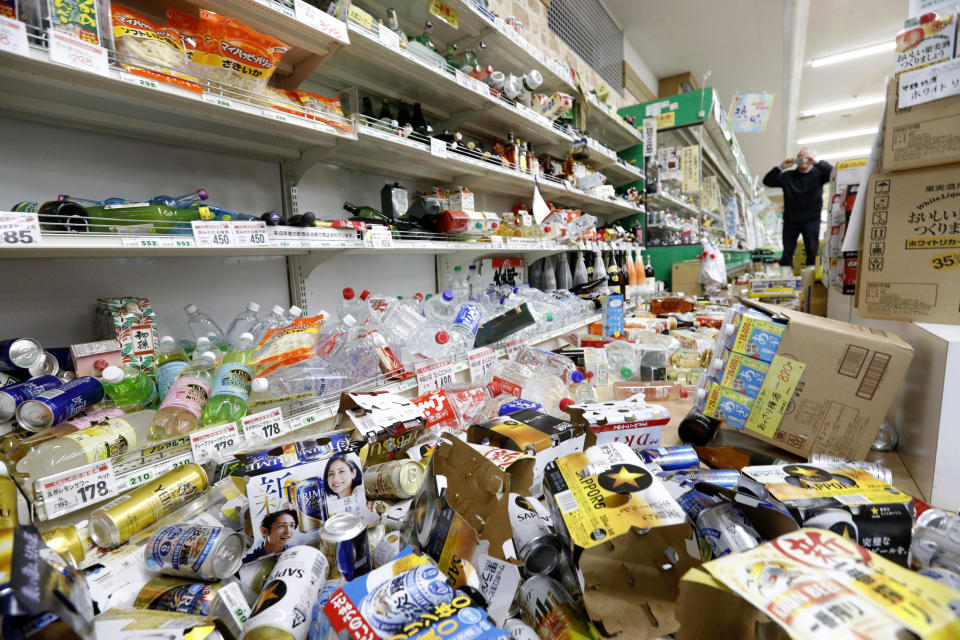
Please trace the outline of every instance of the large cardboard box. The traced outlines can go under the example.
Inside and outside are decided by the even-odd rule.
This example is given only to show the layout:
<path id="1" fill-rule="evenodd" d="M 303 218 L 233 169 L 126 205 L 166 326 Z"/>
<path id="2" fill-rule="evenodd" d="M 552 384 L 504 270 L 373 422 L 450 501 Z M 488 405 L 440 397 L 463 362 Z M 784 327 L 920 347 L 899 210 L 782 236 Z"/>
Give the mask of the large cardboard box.
<path id="1" fill-rule="evenodd" d="M 701 287 L 699 279 L 701 268 L 701 260 L 689 260 L 687 261 L 677 262 L 673 263 L 671 271 L 671 289 L 675 292 L 682 292 L 689 295 L 699 295 L 701 292 Z"/>
<path id="2" fill-rule="evenodd" d="M 801 275 L 802 279 L 801 300 L 801 310 L 812 315 L 825 317 L 827 310 L 827 299 L 828 295 L 826 287 L 816 280 L 816 268 L 812 266 L 803 269 Z"/>
<path id="3" fill-rule="evenodd" d="M 960 164 L 872 176 L 868 184 L 861 266 L 857 290 L 859 315 L 864 318 L 960 324 L 960 188 Z"/>
<path id="4" fill-rule="evenodd" d="M 883 146 L 882 169 L 886 172 L 917 168 L 960 162 L 960 95 L 897 110 L 897 100 L 898 82 L 890 81 L 888 88 Z"/>
<path id="5" fill-rule="evenodd" d="M 912 347 L 898 337 L 878 330 L 810 315 L 805 313 L 741 298 L 742 303 L 760 309 L 787 325 L 775 354 L 803 365 L 799 381 L 778 423 L 765 419 L 747 430 L 747 434 L 804 457 L 815 451 L 860 460 L 865 458 L 903 378 L 913 354 Z M 777 371 L 777 378 L 794 376 L 799 367 L 794 363 L 792 372 Z"/>

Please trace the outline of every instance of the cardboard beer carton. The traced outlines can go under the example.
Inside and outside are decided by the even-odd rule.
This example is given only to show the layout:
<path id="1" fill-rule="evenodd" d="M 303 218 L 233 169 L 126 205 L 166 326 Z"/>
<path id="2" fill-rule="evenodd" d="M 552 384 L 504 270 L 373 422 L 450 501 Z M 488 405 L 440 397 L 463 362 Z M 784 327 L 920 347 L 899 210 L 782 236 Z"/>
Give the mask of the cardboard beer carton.
<path id="1" fill-rule="evenodd" d="M 960 95 L 953 96 L 900 109 L 898 105 L 898 82 L 892 81 L 888 83 L 884 123 L 883 152 L 881 166 L 884 172 L 897 171 L 960 162 Z"/>
<path id="2" fill-rule="evenodd" d="M 567 411 L 575 423 L 586 425 L 596 438 L 596 444 L 600 445 L 615 442 L 622 442 L 635 451 L 640 451 L 660 446 L 663 427 L 669 423 L 670 415 L 667 409 L 659 405 L 647 403 L 643 394 L 637 394 L 624 400 L 595 403 L 568 405 Z"/>
<path id="3" fill-rule="evenodd" d="M 687 523 L 685 514 L 663 485 L 628 446 L 620 442 L 596 446 L 551 462 L 547 467 L 544 479 L 545 500 L 556 527 L 566 539 L 583 575 L 585 608 L 594 624 L 607 636 L 620 634 L 633 640 L 643 640 L 675 632 L 680 627 L 674 611 L 680 579 L 689 569 L 699 565 L 700 557 L 692 529 Z"/>
<path id="4" fill-rule="evenodd" d="M 893 563 L 831 531 L 805 528 L 783 535 L 747 551 L 725 556 L 686 573 L 680 583 L 676 614 L 681 626 L 676 640 L 713 640 L 717 638 L 818 640 L 835 637 L 896 638 L 903 637 L 943 639 L 960 637 L 960 621 L 948 606 L 960 596 L 959 592 Z"/>
<path id="5" fill-rule="evenodd" d="M 337 418 L 338 428 L 354 428 L 353 439 L 367 442 L 360 453 L 365 465 L 369 466 L 402 457 L 404 453 L 418 438 L 426 427 L 427 421 L 422 410 L 410 400 L 398 395 L 384 391 L 346 393 L 341 395 Z"/>
<path id="6" fill-rule="evenodd" d="M 915 512 L 912 497 L 877 479 L 864 470 L 844 465 L 789 464 L 747 467 L 742 470 L 743 474 L 763 484 L 772 496 L 785 506 L 802 526 L 829 529 L 898 564 L 906 566 Z"/>

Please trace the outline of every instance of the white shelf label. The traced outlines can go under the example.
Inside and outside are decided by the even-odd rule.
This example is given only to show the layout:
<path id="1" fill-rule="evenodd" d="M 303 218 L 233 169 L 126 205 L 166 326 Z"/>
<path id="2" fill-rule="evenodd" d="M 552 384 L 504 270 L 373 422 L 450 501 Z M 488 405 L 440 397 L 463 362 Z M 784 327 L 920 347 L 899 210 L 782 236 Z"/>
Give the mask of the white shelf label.
<path id="1" fill-rule="evenodd" d="M 29 56 L 29 49 L 26 31 L 24 23 L 17 20 L 4 17 L 0 17 L 0 50 L 1 50 L 25 56 Z"/>
<path id="2" fill-rule="evenodd" d="M 471 382 L 478 384 L 486 381 L 488 373 L 496 360 L 496 353 L 494 349 L 487 347 L 471 350 L 468 354 L 468 360 Z"/>
<path id="3" fill-rule="evenodd" d="M 293 11 L 286 7 L 278 4 L 270 0 L 256 0 L 256 2 L 277 12 L 292 18 L 296 18 L 296 17 Z"/>
<path id="4" fill-rule="evenodd" d="M 36 247 L 42 243 L 42 239 L 37 213 L 7 212 L 0 211 L 0 248 L 19 248 Z"/>
<path id="5" fill-rule="evenodd" d="M 431 392 L 441 388 L 445 386 L 453 384 L 455 379 L 454 368 L 450 361 L 446 360 L 430 360 L 428 361 L 420 362 L 416 364 L 416 381 L 419 395 Z"/>
<path id="6" fill-rule="evenodd" d="M 288 431 L 283 420 L 282 411 L 280 408 L 274 408 L 262 412 L 244 417 L 241 421 L 243 426 L 244 436 L 246 440 L 263 440 L 267 441 L 280 436 Z"/>
<path id="7" fill-rule="evenodd" d="M 399 51 L 400 47 L 399 35 L 390 29 L 385 24 L 379 23 L 379 39 L 382 44 L 387 47 Z"/>
<path id="8" fill-rule="evenodd" d="M 48 29 L 49 57 L 51 61 L 55 62 L 88 72 L 106 76 L 110 74 L 107 53 L 105 48 L 81 40 L 57 29 Z"/>
<path id="9" fill-rule="evenodd" d="M 119 482 L 120 486 L 120 491 L 125 491 L 139 486 L 163 475 L 177 468 L 186 464 L 192 463 L 194 459 L 192 453 L 185 453 L 178 456 L 168 457 L 143 466 L 138 467 L 134 473 L 126 474 L 121 471 Z"/>
<path id="10" fill-rule="evenodd" d="M 388 248 L 393 247 L 393 239 L 391 230 L 385 226 L 379 225 L 371 225 L 365 234 L 364 241 L 364 246 L 371 248 Z"/>
<path id="11" fill-rule="evenodd" d="M 490 236 L 491 248 L 503 248 L 504 244 L 504 238 L 501 236 Z"/>
<path id="12" fill-rule="evenodd" d="M 433 156 L 441 158 L 447 158 L 447 145 L 445 141 L 430 137 L 430 151 Z"/>
<path id="13" fill-rule="evenodd" d="M 41 479 L 37 481 L 43 501 L 47 519 L 52 519 L 99 502 L 117 493 L 117 483 L 111 460 L 105 460 Z"/>
<path id="14" fill-rule="evenodd" d="M 527 339 L 523 337 L 517 337 L 510 340 L 506 343 L 506 355 L 509 360 L 514 360 L 519 353 L 527 344 Z"/>
<path id="15" fill-rule="evenodd" d="M 243 441 L 243 437 L 239 431 L 237 423 L 233 422 L 228 424 L 218 425 L 191 435 L 191 445 L 193 452 L 193 459 L 196 464 L 203 464 L 239 448 Z"/>
<path id="16" fill-rule="evenodd" d="M 124 72 L 120 73 L 120 77 L 123 81 L 148 88 L 159 90 L 161 85 L 156 80 L 140 76 L 131 73 Z"/>
<path id="17" fill-rule="evenodd" d="M 120 234 L 123 247 L 152 248 L 192 248 L 196 246 L 195 240 L 191 237 L 179 235 L 175 236 L 170 236 L 155 234 L 151 234 L 148 236 L 141 236 L 126 234 Z"/>
<path id="18" fill-rule="evenodd" d="M 266 228 L 266 223 L 262 221 L 231 221 L 230 225 L 234 243 L 238 247 L 265 247 L 269 246 L 269 241 Z"/>
<path id="19" fill-rule="evenodd" d="M 233 240 L 229 221 L 191 221 L 194 238 L 198 247 L 204 247 L 225 248 L 233 245 Z"/>
<path id="20" fill-rule="evenodd" d="M 294 7 L 297 20 L 325 34 L 342 42 L 349 44 L 349 38 L 347 34 L 347 28 L 345 23 L 324 12 L 302 0 L 294 0 Z"/>

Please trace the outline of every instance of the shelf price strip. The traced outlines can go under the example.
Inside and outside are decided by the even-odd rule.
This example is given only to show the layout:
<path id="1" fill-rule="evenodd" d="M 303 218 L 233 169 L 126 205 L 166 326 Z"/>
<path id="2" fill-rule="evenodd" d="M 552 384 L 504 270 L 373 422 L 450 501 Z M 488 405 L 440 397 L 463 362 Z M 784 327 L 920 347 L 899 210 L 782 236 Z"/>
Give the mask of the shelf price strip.
<path id="1" fill-rule="evenodd" d="M 96 462 L 35 481 L 35 488 L 39 490 L 47 520 L 52 519 L 99 502 L 116 494 L 118 483 L 110 459 Z"/>

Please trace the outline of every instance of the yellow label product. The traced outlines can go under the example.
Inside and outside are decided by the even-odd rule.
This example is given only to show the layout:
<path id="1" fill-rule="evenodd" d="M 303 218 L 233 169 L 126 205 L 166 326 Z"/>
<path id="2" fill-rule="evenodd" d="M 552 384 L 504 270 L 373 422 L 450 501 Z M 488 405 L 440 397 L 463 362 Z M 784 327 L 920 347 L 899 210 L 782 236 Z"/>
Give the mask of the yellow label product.
<path id="1" fill-rule="evenodd" d="M 130 423 L 122 418 L 112 418 L 105 426 L 92 427 L 62 436 L 75 442 L 80 446 L 89 464 L 120 455 L 139 446 L 136 431 Z"/>
<path id="2" fill-rule="evenodd" d="M 805 363 L 777 355 L 773 358 L 769 369 L 754 403 L 754 407 L 745 424 L 746 429 L 768 437 L 774 436 L 794 394 L 806 367 Z"/>

